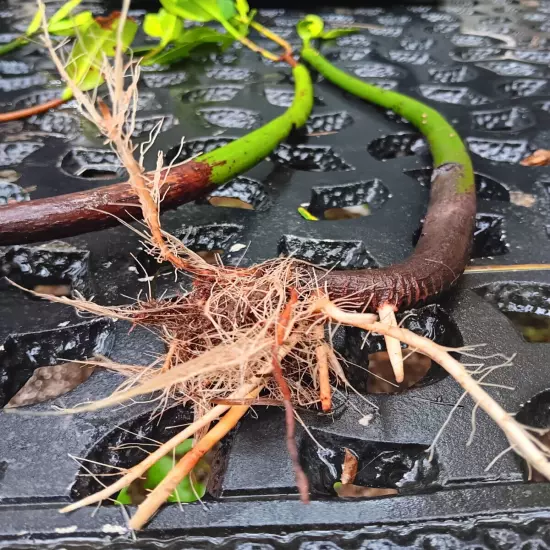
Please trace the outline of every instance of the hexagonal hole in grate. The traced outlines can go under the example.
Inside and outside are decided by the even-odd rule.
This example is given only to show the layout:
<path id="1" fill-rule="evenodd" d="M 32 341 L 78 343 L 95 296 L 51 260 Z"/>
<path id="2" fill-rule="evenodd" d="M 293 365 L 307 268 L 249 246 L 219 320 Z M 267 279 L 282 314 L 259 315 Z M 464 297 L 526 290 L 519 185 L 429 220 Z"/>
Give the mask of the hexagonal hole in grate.
<path id="1" fill-rule="evenodd" d="M 539 68 L 529 64 L 515 61 L 505 60 L 501 61 L 490 61 L 477 64 L 480 67 L 491 71 L 502 76 L 535 77 L 543 76 L 544 72 Z"/>
<path id="2" fill-rule="evenodd" d="M 261 115 L 256 111 L 238 108 L 208 107 L 197 111 L 206 123 L 223 128 L 251 129 L 260 125 L 261 121 Z"/>
<path id="3" fill-rule="evenodd" d="M 348 184 L 320 187 L 314 187 L 312 190 L 310 203 L 302 205 L 300 211 L 306 219 L 341 220 L 368 216 L 375 210 L 379 209 L 391 196 L 388 190 L 379 179 L 367 181 L 353 182 Z"/>
<path id="4" fill-rule="evenodd" d="M 541 64 L 546 65 L 550 64 L 550 53 L 547 49 L 542 49 L 537 50 L 533 49 L 529 50 L 515 50 L 511 53 L 514 57 L 523 61 Z"/>
<path id="5" fill-rule="evenodd" d="M 391 60 L 397 63 L 401 63 L 413 65 L 418 65 L 433 64 L 434 62 L 427 52 L 420 51 L 398 50 L 390 50 L 388 55 Z"/>
<path id="6" fill-rule="evenodd" d="M 89 251 L 76 248 L 66 243 L 59 241 L 54 241 L 39 245 L 18 245 L 6 247 L 0 250 L 0 275 L 26 288 L 39 292 L 60 295 L 69 295 L 73 289 L 84 290 L 89 284 L 89 265 L 90 255 Z M 8 284 L 0 281 L 0 290 Z"/>
<path id="7" fill-rule="evenodd" d="M 353 327 L 343 327 L 335 342 L 335 347 L 342 358 L 342 366 L 351 385 L 359 392 L 375 394 L 400 393 L 416 387 L 422 387 L 446 378 L 447 374 L 439 365 L 428 358 L 406 348 L 403 353 L 405 360 L 405 379 L 401 384 L 396 383 L 388 355 L 384 338 Z M 405 328 L 431 339 L 442 345 L 453 347 L 462 346 L 462 338 L 459 330 L 447 311 L 437 305 L 430 305 L 419 309 L 413 309 L 398 316 Z"/>
<path id="8" fill-rule="evenodd" d="M 114 322 L 104 318 L 96 318 L 70 326 L 37 332 L 21 334 L 13 334 L 8 337 L 0 348 L 0 406 L 4 406 L 25 384 L 31 377 L 36 368 L 57 365 L 60 357 L 67 361 L 82 360 L 98 355 L 108 354 L 114 342 Z"/>
<path id="9" fill-rule="evenodd" d="M 231 142 L 236 138 L 224 137 L 207 137 L 205 138 L 199 138 L 187 141 L 172 148 L 165 154 L 165 164 L 182 162 L 187 159 L 201 154 L 210 152 Z"/>
<path id="10" fill-rule="evenodd" d="M 221 258 L 225 264 L 230 265 L 234 261 L 233 252 L 237 252 L 246 247 L 237 243 L 243 231 L 243 227 L 236 224 L 208 224 L 199 226 L 185 227 L 178 231 L 174 232 L 176 237 L 180 239 L 187 247 L 196 253 L 209 263 L 214 264 L 218 263 L 218 258 Z"/>
<path id="11" fill-rule="evenodd" d="M 516 420 L 522 424 L 542 431 L 538 433 L 532 432 L 537 439 L 547 446 L 550 446 L 550 431 L 547 430 L 550 428 L 550 390 L 546 390 L 537 394 L 528 401 L 523 404 L 515 416 Z M 524 474 L 524 480 L 539 483 L 548 483 L 548 479 L 536 470 L 528 466 L 524 460 L 518 457 L 521 463 Z M 547 327 L 546 331 L 550 334 L 550 330 Z M 550 340 L 543 340 L 547 342 Z"/>
<path id="12" fill-rule="evenodd" d="M 463 34 L 456 34 L 450 38 L 453 45 L 463 48 L 485 48 L 493 46 L 495 44 L 495 40 L 488 37 L 482 36 Z"/>
<path id="13" fill-rule="evenodd" d="M 7 166 L 18 165 L 29 156 L 43 147 L 43 143 L 39 142 L 23 141 L 18 142 L 0 143 L 0 166 Z"/>
<path id="14" fill-rule="evenodd" d="M 372 39 L 364 35 L 360 34 L 351 34 L 349 35 L 341 36 L 336 40 L 336 44 L 341 47 L 356 47 L 367 48 L 373 45 Z"/>
<path id="15" fill-rule="evenodd" d="M 377 263 L 369 254 L 362 241 L 354 240 L 325 240 L 293 235 L 284 235 L 279 242 L 278 251 L 280 255 L 289 256 L 306 261 L 323 268 L 353 269 L 370 268 L 377 267 Z"/>
<path id="16" fill-rule="evenodd" d="M 527 108 L 514 106 L 509 108 L 485 110 L 481 111 L 474 111 L 470 113 L 474 129 L 489 131 L 520 131 L 533 126 L 536 122 L 534 116 Z"/>
<path id="17" fill-rule="evenodd" d="M 217 102 L 230 101 L 236 97 L 237 95 L 244 87 L 236 85 L 217 85 L 219 86 L 202 87 L 189 90 L 182 95 L 181 100 L 185 103 L 198 103 Z"/>
<path id="18" fill-rule="evenodd" d="M 175 116 L 168 114 L 170 115 L 156 115 L 140 116 L 136 117 L 132 134 L 133 138 L 149 137 L 154 130 L 157 131 L 157 127 L 159 133 L 167 131 L 180 124 L 178 120 Z"/>
<path id="19" fill-rule="evenodd" d="M 266 210 L 269 204 L 269 198 L 262 183 L 247 177 L 240 176 L 221 186 L 213 192 L 205 199 L 200 202 L 206 202 L 217 207 L 225 207 L 261 211 Z"/>
<path id="20" fill-rule="evenodd" d="M 142 460 L 161 443 L 165 442 L 181 431 L 181 426 L 192 422 L 193 416 L 191 411 L 180 406 L 168 408 L 158 419 L 152 420 L 151 413 L 146 413 L 126 422 L 110 431 L 97 442 L 84 458 L 83 464 L 71 489 L 71 498 L 77 500 L 95 493 L 103 487 L 99 481 L 107 474 L 110 481 L 116 481 L 116 474 L 120 473 L 121 469 L 130 468 Z M 221 484 L 233 438 L 236 428 L 218 445 L 206 455 L 205 460 L 210 470 L 209 472 L 196 472 L 207 485 L 207 492 L 203 500 L 209 500 L 220 495 Z M 146 490 L 134 485 L 130 491 L 132 499 L 138 504 Z"/>
<path id="21" fill-rule="evenodd" d="M 476 71 L 467 65 L 451 67 L 434 67 L 428 69 L 428 73 L 434 82 L 445 84 L 450 84 L 467 82 L 474 79 L 477 75 Z"/>
<path id="22" fill-rule="evenodd" d="M 331 171 L 345 171 L 354 170 L 353 166 L 349 164 L 337 153 L 329 146 L 296 145 L 280 144 L 269 158 L 276 163 L 298 170 L 326 172 Z"/>
<path id="23" fill-rule="evenodd" d="M 509 249 L 505 227 L 504 217 L 496 214 L 491 214 L 477 213 L 476 218 L 473 239 L 473 247 L 470 258 L 488 258 L 503 255 L 508 253 Z M 422 231 L 422 225 L 414 232 L 412 241 L 415 247 Z"/>
<path id="24" fill-rule="evenodd" d="M 206 71 L 206 76 L 213 79 L 223 81 L 235 81 L 239 82 L 244 81 L 252 77 L 253 73 L 248 69 L 241 67 L 214 67 Z"/>
<path id="25" fill-rule="evenodd" d="M 187 80 L 187 73 L 179 71 L 181 72 L 150 73 L 142 73 L 142 78 L 148 88 L 161 88 L 161 89 L 182 84 Z"/>
<path id="26" fill-rule="evenodd" d="M 26 122 L 38 128 L 42 131 L 52 134 L 58 134 L 65 138 L 76 136 L 80 132 L 81 128 L 80 120 L 75 116 L 69 113 L 60 111 L 56 112 L 51 112 L 31 117 Z"/>
<path id="27" fill-rule="evenodd" d="M 510 202 L 511 197 L 510 192 L 503 184 L 485 175 L 475 172 L 475 182 L 477 198 L 483 200 L 493 200 L 506 202 Z M 422 185 L 431 188 L 431 180 L 433 172 L 433 168 L 428 167 L 424 168 L 404 170 L 404 173 L 416 180 Z"/>
<path id="28" fill-rule="evenodd" d="M 459 49 L 454 51 L 451 55 L 454 59 L 461 61 L 470 62 L 482 61 L 487 60 L 493 58 L 500 57 L 504 54 L 504 50 L 496 48 L 470 48 L 466 49 Z"/>
<path id="29" fill-rule="evenodd" d="M 42 86 L 47 83 L 48 80 L 46 75 L 39 73 L 30 75 L 4 78 L 0 77 L 0 91 L 7 92 L 22 90 L 36 86 Z"/>
<path id="30" fill-rule="evenodd" d="M 550 343 L 550 285 L 527 282 L 498 282 L 482 286 L 475 289 L 476 293 L 504 313 L 520 333 L 525 341 L 531 343 Z"/>
<path id="31" fill-rule="evenodd" d="M 424 85 L 420 85 L 419 87 L 421 94 L 429 100 L 458 105 L 481 105 L 489 102 L 488 98 L 466 87 L 448 86 Z"/>
<path id="32" fill-rule="evenodd" d="M 311 493 L 320 497 L 336 497 L 334 484 L 340 481 L 346 449 L 357 458 L 357 474 L 353 484 L 361 488 L 365 487 L 396 490 L 394 494 L 402 492 L 412 493 L 425 491 L 436 484 L 439 476 L 439 468 L 436 460 L 428 461 L 428 446 L 417 444 L 411 444 L 371 441 L 327 433 L 314 429 L 314 438 L 303 437 L 299 449 L 300 462 L 309 480 Z M 383 494 L 383 498 L 389 497 Z"/>
<path id="33" fill-rule="evenodd" d="M 266 87 L 264 90 L 264 94 L 267 100 L 271 105 L 287 108 L 292 104 L 294 97 L 294 89 L 287 87 Z M 319 106 L 324 106 L 325 104 L 323 100 L 317 96 L 314 96 L 314 105 Z"/>
<path id="34" fill-rule="evenodd" d="M 71 176 L 87 179 L 101 180 L 114 178 L 123 175 L 124 171 L 116 154 L 110 150 L 77 147 L 71 150 L 62 158 L 60 166 L 62 171 Z"/>
<path id="35" fill-rule="evenodd" d="M 336 133 L 349 126 L 353 123 L 353 119 L 350 114 L 345 111 L 337 111 L 328 113 L 318 114 L 311 115 L 308 119 L 306 126 L 307 133 L 311 136 Z"/>
<path id="36" fill-rule="evenodd" d="M 504 162 L 512 164 L 516 164 L 523 159 L 529 154 L 530 150 L 527 142 L 523 140 L 495 140 L 469 137 L 466 141 L 471 152 L 483 158 L 497 162 Z"/>
<path id="37" fill-rule="evenodd" d="M 497 85 L 497 90 L 504 95 L 510 98 L 530 97 L 534 95 L 542 95 L 546 93 L 547 85 L 547 81 L 540 79 L 517 79 L 512 81 L 503 83 Z"/>
<path id="38" fill-rule="evenodd" d="M 368 62 L 354 69 L 353 70 L 354 74 L 362 78 L 376 78 L 387 79 L 400 78 L 404 76 L 404 71 L 392 65 L 376 62 Z"/>
<path id="39" fill-rule="evenodd" d="M 0 206 L 10 203 L 15 202 L 19 202 L 31 200 L 29 194 L 25 189 L 14 183 L 0 179 Z"/>
<path id="40" fill-rule="evenodd" d="M 429 38 L 427 39 L 419 40 L 412 38 L 405 38 L 400 41 L 400 45 L 403 50 L 417 51 L 420 50 L 429 50 L 434 46 L 435 42 L 434 40 Z"/>
<path id="41" fill-rule="evenodd" d="M 425 138 L 420 133 L 400 133 L 376 138 L 366 147 L 369 154 L 378 160 L 382 161 L 406 156 L 419 155 L 425 156 L 430 154 Z"/>
<path id="42" fill-rule="evenodd" d="M 343 48 L 338 50 L 334 50 L 328 51 L 326 55 L 327 59 L 333 61 L 354 62 L 358 62 L 363 60 L 369 56 L 372 52 L 372 49 L 367 47 L 363 48 Z"/>

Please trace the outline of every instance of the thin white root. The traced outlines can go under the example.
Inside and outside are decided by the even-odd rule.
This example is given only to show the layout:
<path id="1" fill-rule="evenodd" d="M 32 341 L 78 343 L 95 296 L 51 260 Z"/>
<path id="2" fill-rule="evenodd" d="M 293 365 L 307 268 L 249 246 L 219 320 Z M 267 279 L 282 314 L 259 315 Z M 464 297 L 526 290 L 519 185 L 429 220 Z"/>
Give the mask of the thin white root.
<path id="1" fill-rule="evenodd" d="M 350 313 L 342 310 L 326 299 L 318 302 L 318 310 L 322 311 L 332 320 L 336 322 L 357 327 L 383 335 L 387 335 L 399 340 L 435 361 L 451 375 L 483 410 L 487 413 L 504 432 L 515 451 L 523 457 L 528 464 L 550 480 L 550 463 L 545 455 L 549 450 L 534 442 L 527 429 L 520 424 L 493 399 L 467 371 L 464 366 L 450 355 L 447 349 L 428 339 L 403 328 L 390 326 L 384 323 L 375 321 L 374 315 Z"/>
<path id="2" fill-rule="evenodd" d="M 384 335 L 388 355 L 394 374 L 397 384 L 404 382 L 404 364 L 400 340 Z M 394 310 L 391 305 L 383 305 L 378 311 L 380 322 L 390 326 L 397 326 L 397 322 Z"/>

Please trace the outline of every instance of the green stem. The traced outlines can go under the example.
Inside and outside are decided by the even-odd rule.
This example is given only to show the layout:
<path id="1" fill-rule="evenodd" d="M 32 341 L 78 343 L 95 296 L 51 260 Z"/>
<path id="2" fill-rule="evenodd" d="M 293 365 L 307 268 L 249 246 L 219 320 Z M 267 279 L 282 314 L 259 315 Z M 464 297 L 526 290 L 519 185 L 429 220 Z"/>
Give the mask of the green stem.
<path id="1" fill-rule="evenodd" d="M 302 58 L 323 75 L 326 79 L 355 96 L 392 110 L 406 119 L 418 128 L 428 141 L 435 165 L 438 166 L 447 163 L 458 163 L 464 168 L 461 177 L 457 178 L 456 191 L 461 193 L 471 191 L 474 186 L 474 175 L 471 160 L 462 140 L 455 130 L 440 113 L 421 102 L 396 92 L 382 89 L 367 83 L 335 67 L 314 48 L 310 46 L 305 46 L 301 53 Z"/>
<path id="2" fill-rule="evenodd" d="M 17 49 L 28 44 L 29 42 L 28 38 L 22 36 L 4 45 L 0 46 L 0 56 L 4 55 Z"/>
<path id="3" fill-rule="evenodd" d="M 204 162 L 212 166 L 211 183 L 222 184 L 232 177 L 249 169 L 271 153 L 278 143 L 286 137 L 292 129 L 304 125 L 311 111 L 313 103 L 313 91 L 311 79 L 305 66 L 298 64 L 293 69 L 293 75 L 295 82 L 295 96 L 292 104 L 285 113 L 258 129 L 223 147 L 201 156 L 195 159 L 199 162 Z"/>

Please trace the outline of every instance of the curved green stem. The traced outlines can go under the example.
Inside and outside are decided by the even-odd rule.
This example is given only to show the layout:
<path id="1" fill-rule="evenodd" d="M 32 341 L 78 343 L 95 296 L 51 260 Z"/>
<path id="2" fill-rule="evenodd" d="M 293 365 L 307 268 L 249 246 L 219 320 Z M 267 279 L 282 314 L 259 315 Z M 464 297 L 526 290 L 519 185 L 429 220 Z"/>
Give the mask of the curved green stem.
<path id="1" fill-rule="evenodd" d="M 328 80 L 355 96 L 389 109 L 402 116 L 418 128 L 421 133 L 426 137 L 429 143 L 435 166 L 446 163 L 455 162 L 463 166 L 463 173 L 457 181 L 457 192 L 469 192 L 474 187 L 474 176 L 471 161 L 463 142 L 455 130 L 439 112 L 423 103 L 405 95 L 369 84 L 335 67 L 314 48 L 310 46 L 305 46 L 301 53 L 302 58 L 318 71 Z"/>
<path id="2" fill-rule="evenodd" d="M 163 192 L 162 209 L 173 208 L 202 196 L 215 186 L 226 182 L 255 165 L 271 153 L 280 142 L 286 138 L 293 128 L 302 126 L 306 122 L 313 105 L 313 89 L 308 70 L 301 64 L 293 68 L 295 83 L 295 96 L 292 105 L 281 115 L 260 128 L 226 145 L 173 168 L 162 176 L 161 181 L 166 176 Z M 86 191 L 31 201 L 0 206 L 0 244 L 3 245 L 66 237 L 119 224 L 119 219 L 132 220 L 142 215 L 134 190 L 127 182 Z"/>
<path id="3" fill-rule="evenodd" d="M 335 67 L 311 46 L 307 45 L 302 50 L 302 58 L 322 74 L 325 78 L 353 95 L 394 111 L 416 126 L 428 140 L 434 161 L 430 201 L 420 238 L 413 254 L 402 263 L 376 270 L 332 271 L 324 277 L 331 298 L 350 296 L 362 301 L 368 311 L 378 311 L 384 307 L 397 310 L 428 299 L 451 287 L 463 271 L 468 261 L 475 222 L 476 202 L 474 174 L 471 161 L 463 142 L 454 129 L 440 113 L 417 100 L 393 91 L 384 90 L 360 80 Z"/>
<path id="4" fill-rule="evenodd" d="M 280 141 L 289 134 L 291 130 L 304 125 L 311 111 L 313 103 L 313 89 L 311 79 L 305 66 L 299 64 L 292 69 L 295 82 L 295 95 L 292 103 L 285 113 L 260 128 L 225 146 L 197 158 L 197 161 L 208 163 L 212 168 L 211 183 L 220 184 L 225 182 L 236 174 L 243 172 L 269 155 Z"/>
<path id="5" fill-rule="evenodd" d="M 13 51 L 28 44 L 29 40 L 27 37 L 21 36 L 6 44 L 0 46 L 0 56 L 4 55 Z"/>

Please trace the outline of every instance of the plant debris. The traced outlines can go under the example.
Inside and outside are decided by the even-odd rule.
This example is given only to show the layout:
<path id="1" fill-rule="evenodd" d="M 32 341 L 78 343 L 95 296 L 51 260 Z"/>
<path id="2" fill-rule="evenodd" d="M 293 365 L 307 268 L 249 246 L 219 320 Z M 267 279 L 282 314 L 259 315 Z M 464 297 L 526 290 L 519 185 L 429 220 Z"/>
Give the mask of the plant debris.
<path id="1" fill-rule="evenodd" d="M 5 408 L 13 408 L 31 405 L 51 400 L 67 393 L 77 387 L 84 382 L 91 376 L 95 369 L 95 365 L 88 365 L 78 362 L 67 362 L 58 365 L 41 367 L 35 369 L 32 375 L 25 384 L 10 400 L 5 406 Z"/>
<path id="2" fill-rule="evenodd" d="M 532 154 L 521 161 L 520 164 L 523 166 L 529 166 L 531 167 L 536 166 L 546 166 L 550 164 L 550 150 L 538 149 Z"/>

